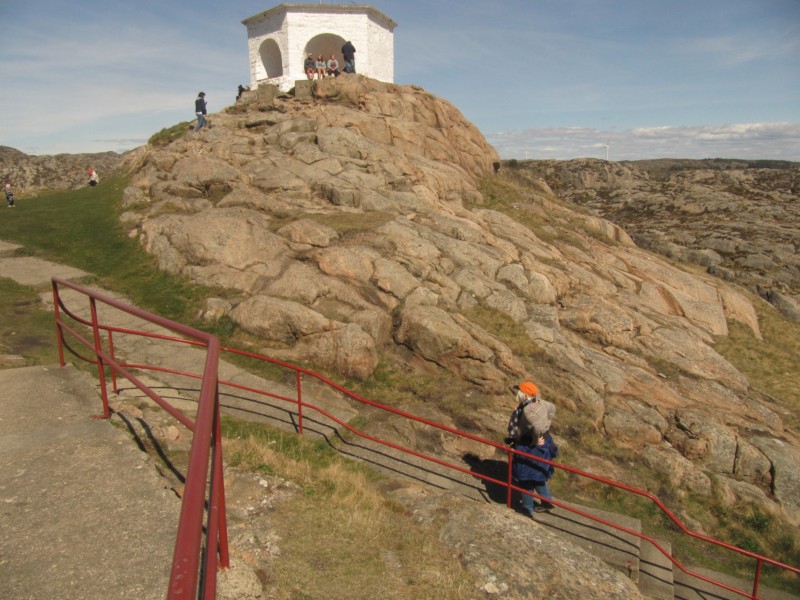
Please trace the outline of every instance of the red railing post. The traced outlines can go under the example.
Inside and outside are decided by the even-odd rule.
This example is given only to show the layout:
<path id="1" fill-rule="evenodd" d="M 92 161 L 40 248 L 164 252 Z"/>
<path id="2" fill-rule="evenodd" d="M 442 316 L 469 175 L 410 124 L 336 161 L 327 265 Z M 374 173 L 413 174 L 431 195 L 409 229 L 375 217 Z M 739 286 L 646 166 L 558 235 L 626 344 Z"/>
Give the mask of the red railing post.
<path id="1" fill-rule="evenodd" d="M 102 350 L 96 303 L 95 297 L 90 297 L 90 304 L 94 343 L 95 345 L 95 353 L 103 407 L 103 411 L 102 418 L 106 419 L 110 417 L 110 411 L 108 399 L 106 379 L 104 370 L 105 368 L 102 356 Z"/>
<path id="2" fill-rule="evenodd" d="M 215 336 L 207 340 L 207 352 L 203 383 L 201 387 L 188 466 L 171 573 L 168 600 L 196 598 L 201 554 L 200 549 L 203 530 L 203 518 L 209 473 L 210 441 L 213 437 L 215 413 L 214 401 L 218 398 L 218 377 L 219 343 Z M 217 537 L 209 530 L 218 526 L 210 513 L 216 511 L 213 498 L 209 498 L 209 517 L 206 540 L 207 549 L 216 553 Z M 208 586 L 215 585 L 216 573 L 208 574 L 209 582 L 204 582 L 205 598 L 209 592 Z M 214 486 L 212 465 L 211 491 Z M 203 560 L 205 567 L 209 561 Z M 225 484 L 220 480 L 219 485 Z"/>
<path id="3" fill-rule="evenodd" d="M 301 379 L 301 375 L 300 371 L 295 371 L 296 373 L 297 404 L 298 416 L 298 430 L 300 434 L 303 434 L 303 409 L 302 396 Z"/>
<path id="4" fill-rule="evenodd" d="M 216 424 L 214 436 L 215 443 L 214 462 L 215 473 L 214 478 L 218 490 L 217 497 L 219 521 L 219 560 L 221 568 L 227 568 L 230 566 L 226 511 L 226 499 L 225 495 L 222 448 L 221 419 L 219 396 L 219 386 L 217 386 L 216 401 Z"/>
<path id="5" fill-rule="evenodd" d="M 55 324 L 57 336 L 57 343 L 60 368 L 65 366 L 63 347 L 63 334 L 60 321 L 60 297 L 58 293 L 58 288 L 57 284 L 54 280 L 52 283 L 53 300 L 55 319 Z"/>
<path id="6" fill-rule="evenodd" d="M 113 333 L 110 329 L 108 331 L 109 353 L 112 359 L 112 363 L 110 366 L 111 370 L 112 382 L 112 388 L 115 394 L 119 394 L 117 383 L 117 372 L 114 363 L 116 363 L 116 358 L 114 348 L 113 337 Z"/>
<path id="7" fill-rule="evenodd" d="M 757 558 L 756 570 L 754 578 L 753 588 L 752 593 L 752 598 L 757 599 L 758 590 L 760 581 L 760 576 L 763 562 L 761 558 Z"/>
<path id="8" fill-rule="evenodd" d="M 508 463 L 507 472 L 507 507 L 510 508 L 512 507 L 512 496 L 513 488 L 512 490 L 513 476 L 513 458 L 514 454 L 510 448 L 507 452 L 508 456 L 507 465 Z"/>

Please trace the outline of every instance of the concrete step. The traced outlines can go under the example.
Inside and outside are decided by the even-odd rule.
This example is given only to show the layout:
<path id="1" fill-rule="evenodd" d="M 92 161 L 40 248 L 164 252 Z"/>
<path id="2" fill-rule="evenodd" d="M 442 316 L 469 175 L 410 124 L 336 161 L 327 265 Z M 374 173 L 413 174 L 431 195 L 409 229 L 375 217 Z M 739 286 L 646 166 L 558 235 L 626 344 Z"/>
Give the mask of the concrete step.
<path id="1" fill-rule="evenodd" d="M 749 596 L 725 590 L 713 584 L 705 582 L 687 574 L 678 568 L 651 543 L 643 540 L 641 544 L 639 589 L 647 599 L 657 600 L 741 600 Z M 687 565 L 683 565 L 689 570 L 739 590 L 748 595 L 752 593 L 752 581 L 739 579 L 713 570 Z M 759 597 L 765 600 L 798 600 L 800 596 L 768 588 L 761 585 L 758 592 Z M 656 540 L 662 548 L 671 552 L 671 545 L 668 541 Z"/>
<path id="2" fill-rule="evenodd" d="M 686 567 L 701 575 L 721 582 L 729 586 L 742 591 L 748 596 L 728 591 L 685 574 L 679 569 L 675 569 L 674 575 L 675 587 L 674 599 L 679 600 L 740 600 L 749 596 L 752 592 L 752 581 L 748 581 L 700 567 Z M 765 600 L 798 600 L 798 595 L 767 588 L 761 585 L 757 595 Z"/>
<path id="3" fill-rule="evenodd" d="M 640 569 L 639 588 L 644 595 L 655 600 L 672 600 L 674 596 L 673 562 L 666 556 L 653 544 L 646 540 L 641 540 L 640 555 Z M 667 541 L 657 539 L 656 541 L 665 551 L 671 555 L 671 544 Z"/>
<path id="4" fill-rule="evenodd" d="M 563 509 L 559 508 L 552 511 L 535 514 L 535 521 L 545 526 L 558 531 L 564 536 L 618 570 L 626 574 L 634 581 L 639 581 L 640 565 L 640 538 L 617 530 Z M 556 496 L 556 500 L 583 512 L 616 524 L 638 533 L 642 531 L 640 520 L 623 515 L 599 510 L 563 501 Z"/>

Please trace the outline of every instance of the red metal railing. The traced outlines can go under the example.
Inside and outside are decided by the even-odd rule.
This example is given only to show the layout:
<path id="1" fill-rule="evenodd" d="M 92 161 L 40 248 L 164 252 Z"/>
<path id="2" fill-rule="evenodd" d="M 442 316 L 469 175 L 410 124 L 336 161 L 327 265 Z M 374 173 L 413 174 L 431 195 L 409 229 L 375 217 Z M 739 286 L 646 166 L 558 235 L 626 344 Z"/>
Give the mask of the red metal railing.
<path id="1" fill-rule="evenodd" d="M 541 498 L 536 494 L 515 486 L 511 474 L 514 457 L 523 453 L 495 442 L 364 398 L 313 371 L 262 355 L 221 346 L 221 351 L 264 361 L 294 372 L 296 394 L 293 398 L 229 381 L 219 380 L 217 384 L 294 404 L 298 417 L 298 432 L 303 433 L 303 412 L 305 408 L 322 415 L 360 438 L 471 476 L 506 489 L 506 503 L 510 508 L 513 491 Z M 503 480 L 473 471 L 465 467 L 362 432 L 320 407 L 303 400 L 302 376 L 311 378 L 357 402 L 492 448 L 507 455 L 508 463 L 507 476 Z M 552 499 L 552 503 L 565 510 L 650 543 L 657 549 L 677 568 L 689 576 L 741 596 L 757 600 L 762 568 L 766 564 L 800 575 L 800 569 L 689 530 L 654 494 L 561 464 L 536 457 L 531 457 L 556 468 L 641 497 L 653 502 L 679 530 L 688 536 L 725 549 L 755 561 L 752 592 L 746 592 L 688 569 L 678 561 L 653 538 Z M 199 339 L 184 339 L 161 334 L 91 323 L 96 331 L 106 331 L 111 355 L 98 354 L 111 369 L 116 392 L 116 370 L 135 382 L 127 369 L 149 370 L 173 374 L 201 380 L 201 375 L 159 366 L 118 362 L 114 358 L 114 333 L 132 335 L 202 346 L 206 343 Z M 218 418 L 215 436 L 219 437 Z M 107 401 L 104 397 L 104 410 L 107 410 Z M 72 289 L 82 289 L 71 284 Z"/>
<path id="2" fill-rule="evenodd" d="M 218 369 L 220 348 L 218 339 L 214 336 L 130 306 L 100 293 L 59 278 L 52 278 L 54 307 L 60 364 L 64 366 L 64 347 L 78 357 L 97 366 L 103 407 L 102 419 L 110 416 L 106 379 L 106 367 L 113 373 L 115 391 L 117 374 L 121 374 L 162 408 L 193 432 L 193 435 L 167 596 L 170 600 L 201 597 L 208 600 L 216 598 L 217 567 L 228 568 L 229 562 L 221 441 Z M 162 398 L 130 372 L 130 367 L 120 363 L 114 357 L 110 326 L 99 323 L 98 303 L 160 326 L 184 337 L 172 339 L 206 347 L 206 357 L 201 382 L 197 411 L 193 421 Z M 90 320 L 81 318 L 64 306 L 59 288 L 68 288 L 85 296 L 89 302 Z M 91 328 L 93 339 L 89 340 L 62 318 L 62 311 L 75 322 Z M 92 353 L 89 357 L 74 351 L 68 341 L 73 339 Z M 109 353 L 102 348 L 101 331 L 109 333 Z M 205 551 L 201 552 L 203 544 L 204 513 L 207 517 L 205 525 Z M 202 589 L 198 593 L 198 580 L 202 574 Z"/>

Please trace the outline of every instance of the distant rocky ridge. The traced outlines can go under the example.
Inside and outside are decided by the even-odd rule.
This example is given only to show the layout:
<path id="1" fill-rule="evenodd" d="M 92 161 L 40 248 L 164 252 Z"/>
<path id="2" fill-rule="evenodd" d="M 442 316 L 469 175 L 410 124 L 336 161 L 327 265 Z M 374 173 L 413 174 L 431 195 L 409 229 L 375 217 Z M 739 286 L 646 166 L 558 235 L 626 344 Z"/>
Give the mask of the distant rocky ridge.
<path id="1" fill-rule="evenodd" d="M 11 183 L 18 198 L 37 193 L 44 190 L 75 189 L 87 185 L 88 180 L 87 169 L 92 168 L 96 170 L 102 179 L 118 169 L 124 158 L 123 154 L 112 152 L 81 154 L 67 154 L 32 156 L 12 148 L 0 146 L 0 182 Z"/>
<path id="2" fill-rule="evenodd" d="M 741 284 L 765 298 L 790 318 L 800 322 L 800 164 L 774 161 L 684 160 L 637 161 L 622 163 L 584 159 L 568 161 L 527 161 L 513 164 L 519 175 L 542 179 L 560 197 L 590 209 L 594 213 L 624 227 L 638 245 L 681 261 L 703 265 L 713 275 Z"/>

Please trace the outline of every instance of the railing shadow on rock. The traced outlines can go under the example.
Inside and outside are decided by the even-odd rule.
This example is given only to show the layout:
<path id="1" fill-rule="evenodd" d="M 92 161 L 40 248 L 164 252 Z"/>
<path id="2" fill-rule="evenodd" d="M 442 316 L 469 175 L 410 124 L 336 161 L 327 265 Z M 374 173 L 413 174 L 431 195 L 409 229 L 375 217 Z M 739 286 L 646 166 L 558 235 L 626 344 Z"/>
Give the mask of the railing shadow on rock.
<path id="1" fill-rule="evenodd" d="M 53 288 L 61 365 L 64 364 L 62 344 L 66 346 L 62 328 L 95 352 L 96 360 L 74 353 L 78 358 L 97 365 L 103 398 L 104 418 L 109 416 L 108 401 L 105 389 L 105 367 L 110 368 L 114 391 L 118 392 L 117 373 L 122 375 L 195 433 L 191 453 L 198 444 L 198 427 L 141 383 L 129 370 L 160 372 L 202 381 L 199 403 L 206 402 L 212 406 L 204 409 L 212 413 L 202 422 L 214 449 L 214 469 L 221 469 L 222 462 L 219 423 L 220 397 L 235 397 L 245 402 L 265 404 L 252 397 L 219 391 L 220 386 L 279 401 L 277 408 L 289 402 L 295 411 L 284 409 L 288 416 L 283 423 L 290 424 L 299 434 L 304 434 L 306 418 L 318 426 L 323 424 L 304 414 L 308 410 L 336 425 L 325 424 L 328 433 L 316 432 L 330 442 L 329 436 L 338 438 L 337 449 L 346 455 L 345 447 L 358 448 L 350 436 L 389 449 L 381 457 L 390 461 L 404 461 L 389 450 L 408 457 L 480 480 L 490 499 L 504 503 L 511 508 L 513 494 L 526 494 L 541 500 L 539 495 L 516 486 L 511 474 L 514 456 L 523 455 L 563 471 L 642 498 L 654 504 L 679 531 L 687 536 L 753 560 L 755 564 L 751 591 L 745 591 L 691 570 L 677 560 L 653 538 L 554 499 L 548 499 L 551 503 L 567 512 L 616 531 L 648 542 L 678 569 L 688 576 L 741 597 L 757 600 L 763 566 L 768 565 L 800 576 L 800 569 L 690 530 L 653 494 L 570 466 L 525 454 L 508 446 L 412 414 L 362 397 L 318 373 L 268 356 L 218 345 L 215 337 L 134 308 L 75 284 L 53 277 Z M 488 471 L 477 464 L 475 455 L 467 452 L 462 458 L 465 464 L 457 464 L 364 432 L 326 410 L 303 399 L 303 376 L 356 403 L 409 420 L 506 455 L 507 459 L 504 464 L 499 461 Z M 208 348 L 204 374 L 199 374 L 153 365 L 118 362 L 115 358 L 114 333 L 161 340 Z M 294 397 L 267 391 L 259 388 L 217 378 L 217 365 L 210 365 L 213 353 L 217 358 L 221 352 L 266 362 L 293 374 Z M 91 298 L 92 321 L 68 313 L 72 319 L 93 329 L 95 339 L 93 345 L 65 325 L 59 315 L 59 309 L 67 313 L 58 295 L 58 285 L 68 287 Z M 178 337 L 98 323 L 94 304 L 97 300 L 186 337 Z M 224 508 L 224 491 L 220 483 L 215 506 L 212 489 L 211 505 L 222 512 L 214 516 L 220 525 L 213 530 L 215 535 L 219 532 L 219 560 L 213 563 L 226 568 L 228 563 Z M 207 543 L 205 574 L 209 580 L 215 577 L 207 572 L 212 563 L 209 558 L 213 544 Z M 243 409 L 239 404 L 234 411 L 264 416 L 258 409 Z M 106 333 L 109 352 L 102 351 L 100 332 Z M 179 527 L 176 549 L 183 535 L 195 538 Z M 212 371 L 216 380 L 213 384 L 206 382 Z M 352 455 L 363 459 L 363 452 L 352 451 Z M 186 482 L 192 474 L 192 458 Z M 348 440 L 340 434 L 349 431 Z M 396 469 L 407 475 L 409 469 Z M 211 535 L 211 516 L 207 535 Z M 198 425 L 201 410 L 198 403 Z M 173 572 L 176 567 L 177 557 L 173 562 Z"/>

